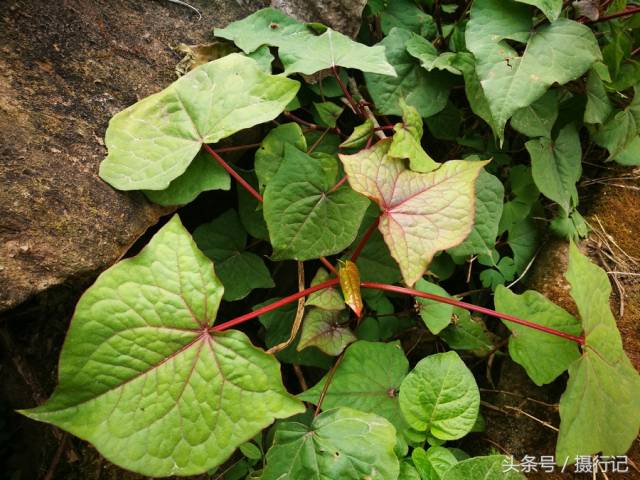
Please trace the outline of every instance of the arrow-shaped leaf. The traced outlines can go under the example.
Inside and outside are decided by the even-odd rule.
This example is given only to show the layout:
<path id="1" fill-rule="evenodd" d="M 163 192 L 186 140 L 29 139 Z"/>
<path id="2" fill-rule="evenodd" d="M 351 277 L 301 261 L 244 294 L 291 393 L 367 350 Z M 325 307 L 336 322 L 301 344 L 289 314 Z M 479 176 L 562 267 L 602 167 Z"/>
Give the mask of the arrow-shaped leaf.
<path id="1" fill-rule="evenodd" d="M 172 180 L 183 174 L 204 143 L 215 143 L 241 130 L 273 119 L 281 113 L 297 92 L 299 85 L 297 81 L 265 73 L 255 61 L 239 54 L 232 54 L 196 68 L 160 92 L 146 98 L 119 113 L 112 118 L 106 133 L 105 142 L 109 152 L 100 169 L 100 176 L 114 187 L 123 190 L 145 189 L 160 190 L 167 188 Z"/>
<path id="2" fill-rule="evenodd" d="M 391 159 L 388 155 L 391 139 L 379 141 L 371 148 L 352 155 L 340 155 L 352 188 L 376 201 L 382 211 L 379 228 L 392 255 L 399 265 L 406 284 L 413 285 L 423 274 L 435 253 L 461 243 L 472 229 L 474 217 L 475 181 L 482 167 L 488 162 L 455 160 L 444 163 L 441 167 L 431 173 L 419 173 L 408 170 L 403 160 Z"/>
<path id="3" fill-rule="evenodd" d="M 176 216 L 160 230 L 138 256 L 122 261 L 103 273 L 81 299 L 77 307 L 60 358 L 59 385 L 45 405 L 21 412 L 34 419 L 53 424 L 91 442 L 109 460 L 123 467 L 149 476 L 194 475 L 204 472 L 224 462 L 236 448 L 278 418 L 284 418 L 303 411 L 302 404 L 287 393 L 281 382 L 278 361 L 254 347 L 243 333 L 236 331 L 210 332 L 224 289 L 214 272 L 211 261 L 199 250 Z"/>

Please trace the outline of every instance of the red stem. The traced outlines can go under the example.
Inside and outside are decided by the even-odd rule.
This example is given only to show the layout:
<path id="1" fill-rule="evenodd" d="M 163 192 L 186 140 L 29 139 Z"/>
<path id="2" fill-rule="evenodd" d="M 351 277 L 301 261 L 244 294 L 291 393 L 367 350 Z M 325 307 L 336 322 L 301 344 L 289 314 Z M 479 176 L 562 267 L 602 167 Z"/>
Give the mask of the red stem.
<path id="1" fill-rule="evenodd" d="M 355 101 L 348 90 L 346 86 L 340 77 L 337 67 L 334 64 L 332 67 L 333 74 L 337 81 L 347 100 L 353 109 L 356 114 L 363 117 L 365 116 L 359 105 Z"/>
<path id="2" fill-rule="evenodd" d="M 254 311 L 215 326 L 209 328 L 208 331 L 222 331 L 274 310 L 317 291 L 339 284 L 339 278 L 334 278 L 295 293 L 275 302 L 260 308 Z"/>
<path id="3" fill-rule="evenodd" d="M 339 274 L 338 273 L 334 266 L 324 257 L 320 257 L 320 260 L 327 269 L 337 276 Z"/>
<path id="4" fill-rule="evenodd" d="M 366 244 L 373 233 L 379 222 L 379 216 L 368 228 L 353 253 L 351 257 L 351 261 L 355 262 L 361 253 Z"/>
<path id="5" fill-rule="evenodd" d="M 253 143 L 255 144 L 250 144 L 240 145 L 228 147 L 217 148 L 216 151 L 219 153 L 224 153 L 228 152 L 239 151 L 258 147 L 262 144 L 258 143 Z"/>
<path id="6" fill-rule="evenodd" d="M 346 175 L 344 175 L 329 191 L 328 193 L 332 193 L 336 191 L 339 188 L 348 180 L 348 176 Z"/>
<path id="7" fill-rule="evenodd" d="M 640 7 L 633 7 L 628 9 L 608 15 L 600 17 L 595 20 L 587 22 L 585 23 L 591 24 L 606 21 L 620 17 L 634 14 L 640 12 Z"/>
<path id="8" fill-rule="evenodd" d="M 386 284 L 371 282 L 362 282 L 361 287 L 381 290 L 410 295 L 425 298 L 439 302 L 448 304 L 494 317 L 525 326 L 540 331 L 570 340 L 584 346 L 585 342 L 583 335 L 579 337 L 532 322 L 528 321 L 483 307 L 481 307 L 454 299 L 427 293 L 403 287 Z"/>
<path id="9" fill-rule="evenodd" d="M 382 125 L 384 126 L 375 127 L 374 130 L 375 131 L 392 130 L 394 129 L 394 125 Z"/>
<path id="10" fill-rule="evenodd" d="M 255 198 L 262 203 L 263 199 L 262 195 L 258 192 L 236 172 L 228 165 L 226 161 L 220 157 L 216 151 L 212 149 L 206 142 L 203 146 L 226 171 L 243 187 Z"/>

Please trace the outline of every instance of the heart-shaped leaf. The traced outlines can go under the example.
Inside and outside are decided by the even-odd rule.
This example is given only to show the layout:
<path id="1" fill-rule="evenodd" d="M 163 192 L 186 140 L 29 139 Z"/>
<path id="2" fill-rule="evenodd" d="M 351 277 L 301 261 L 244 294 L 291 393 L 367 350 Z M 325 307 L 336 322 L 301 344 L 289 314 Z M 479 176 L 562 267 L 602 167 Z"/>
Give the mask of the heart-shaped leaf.
<path id="1" fill-rule="evenodd" d="M 447 327 L 451 321 L 454 306 L 428 299 L 416 297 L 416 301 L 420 316 L 431 333 L 436 334 L 440 333 L 443 329 Z M 443 288 L 436 284 L 420 279 L 415 286 L 417 290 L 446 297 L 449 297 L 448 293 Z"/>
<path id="2" fill-rule="evenodd" d="M 268 288 L 273 287 L 274 283 L 263 259 L 253 253 L 245 251 L 247 235 L 235 210 L 229 210 L 208 223 L 200 226 L 194 231 L 193 237 L 200 249 L 216 263 L 216 271 L 225 288 L 224 293 L 224 300 L 229 301 L 239 300 L 245 297 L 255 288 Z"/>
<path id="3" fill-rule="evenodd" d="M 403 122 L 399 123 L 394 126 L 394 133 L 388 155 L 394 159 L 409 159 L 410 169 L 418 172 L 427 173 L 438 168 L 440 164 L 434 161 L 422 148 L 421 141 L 423 134 L 423 124 L 421 116 L 415 108 L 407 104 L 404 99 L 400 99 L 400 104 L 403 114 Z"/>
<path id="4" fill-rule="evenodd" d="M 264 215 L 269 231 L 275 259 L 288 259 L 305 260 L 338 253 L 348 247 L 354 240 L 363 217 L 369 203 L 367 199 L 353 191 L 347 184 L 333 190 L 338 180 L 338 164 L 334 157 L 325 154 L 311 157 L 288 143 L 285 147 L 285 157 L 281 167 L 266 188 L 264 194 Z"/>
<path id="5" fill-rule="evenodd" d="M 478 387 L 472 374 L 455 351 L 450 351 L 445 353 L 431 355 L 421 360 L 402 382 L 399 399 L 402 412 L 409 425 L 416 430 L 429 432 L 435 437 L 441 440 L 453 440 L 461 438 L 471 431 L 478 416 L 480 397 Z"/>
<path id="6" fill-rule="evenodd" d="M 302 151 L 307 151 L 307 144 L 301 128 L 297 123 L 287 123 L 278 126 L 269 132 L 264 138 L 255 154 L 255 172 L 258 179 L 261 191 L 263 192 L 265 187 L 269 183 L 280 167 L 284 158 L 284 153 L 285 145 L 290 144 Z"/>
<path id="7" fill-rule="evenodd" d="M 173 180 L 182 175 L 199 151 L 203 143 L 215 143 L 241 130 L 273 119 L 279 115 L 296 94 L 300 84 L 296 81 L 265 73 L 253 60 L 239 54 L 231 54 L 196 68 L 163 90 L 142 100 L 114 116 L 109 123 L 105 139 L 108 155 L 100 166 L 100 176 L 114 187 L 123 190 L 145 189 L 152 190 L 162 190 L 168 187 Z"/>
<path id="8" fill-rule="evenodd" d="M 555 457 L 561 462 L 568 460 L 571 464 L 578 455 L 590 455 L 600 452 L 604 455 L 623 455 L 634 441 L 640 428 L 640 377 L 623 350 L 621 337 L 609 305 L 611 286 L 606 272 L 589 261 L 572 242 L 569 251 L 569 266 L 566 276 L 571 286 L 570 292 L 578 307 L 585 337 L 585 344 L 582 355 L 569 369 L 569 381 L 560 401 L 560 413 L 561 421 Z"/>
<path id="9" fill-rule="evenodd" d="M 408 371 L 409 363 L 398 343 L 386 343 L 359 341 L 348 347 L 340 364 L 336 370 L 332 380 L 326 392 L 322 406 L 326 410 L 338 407 L 348 407 L 382 416 L 391 422 L 400 434 L 408 427 L 400 411 L 398 396 L 400 386 Z M 302 400 L 317 404 L 326 381 L 326 376 L 318 384 L 297 396 Z"/>
<path id="10" fill-rule="evenodd" d="M 423 274 L 435 253 L 461 243 L 472 230 L 474 215 L 475 181 L 482 167 L 489 162 L 451 160 L 429 174 L 409 171 L 402 160 L 394 160 L 388 157 L 391 138 L 379 142 L 371 148 L 352 155 L 340 155 L 352 188 L 377 202 L 382 211 L 379 228 L 392 255 L 399 265 L 406 284 L 413 285 Z"/>
<path id="11" fill-rule="evenodd" d="M 384 49 L 378 46 L 371 47 L 355 42 L 345 35 L 328 28 L 320 35 L 316 35 L 312 29 L 274 8 L 265 8 L 241 20 L 232 23 L 221 29 L 215 29 L 215 36 L 231 40 L 246 53 L 250 53 L 262 45 L 279 46 L 278 54 L 285 68 L 285 74 L 301 73 L 309 75 L 321 70 L 337 66 L 388 75 L 395 76 L 396 74 L 392 66 L 385 60 Z"/>
<path id="12" fill-rule="evenodd" d="M 465 32 L 466 45 L 476 58 L 476 70 L 491 111 L 498 135 L 502 140 L 505 123 L 517 110 L 527 106 L 542 96 L 553 83 L 564 84 L 579 77 L 589 69 L 594 62 L 602 58 L 599 46 L 592 31 L 586 26 L 574 21 L 562 18 L 534 30 L 531 12 L 527 6 L 500 0 L 475 0 L 471 9 L 471 17 Z M 506 40 L 528 43 L 521 56 Z"/>
<path id="13" fill-rule="evenodd" d="M 422 478 L 429 480 L 441 480 L 444 476 L 446 472 L 458 463 L 458 459 L 447 448 L 438 446 L 432 446 L 426 451 L 422 448 L 415 448 L 412 453 L 411 457 L 417 469 L 420 473 Z"/>
<path id="14" fill-rule="evenodd" d="M 286 422 L 279 425 L 276 432 L 274 442 L 266 457 L 266 466 L 260 479 L 265 480 L 332 479 L 349 480 L 360 480 L 366 478 L 373 480 L 397 480 L 399 473 L 399 463 L 394 451 L 396 443 L 395 428 L 386 420 L 378 416 L 344 407 L 324 412 L 315 418 L 310 427 L 299 423 Z"/>
<path id="15" fill-rule="evenodd" d="M 31 418 L 53 424 L 89 441 L 109 460 L 123 467 L 149 476 L 194 475 L 204 472 L 224 462 L 238 446 L 250 439 L 277 418 L 285 418 L 304 410 L 303 405 L 287 393 L 281 382 L 278 361 L 254 347 L 243 333 L 236 331 L 215 332 L 211 331 L 223 293 L 223 287 L 215 275 L 211 261 L 200 252 L 176 215 L 153 238 L 138 256 L 122 261 L 103 273 L 81 299 L 76 309 L 60 358 L 59 383 L 51 398 L 42 406 L 21 412 Z"/>
<path id="16" fill-rule="evenodd" d="M 319 308 L 311 308 L 306 312 L 299 343 L 297 348 L 299 352 L 308 347 L 314 346 L 326 354 L 336 356 L 340 354 L 347 345 L 357 340 L 355 336 L 348 325 L 349 317 L 346 311 L 326 310 Z"/>
<path id="17" fill-rule="evenodd" d="M 472 479 L 493 480 L 526 480 L 526 477 L 518 470 L 519 466 L 513 463 L 513 459 L 502 455 L 492 455 L 490 456 L 482 456 L 470 458 L 459 462 L 451 467 L 443 476 L 443 480 L 468 480 Z"/>

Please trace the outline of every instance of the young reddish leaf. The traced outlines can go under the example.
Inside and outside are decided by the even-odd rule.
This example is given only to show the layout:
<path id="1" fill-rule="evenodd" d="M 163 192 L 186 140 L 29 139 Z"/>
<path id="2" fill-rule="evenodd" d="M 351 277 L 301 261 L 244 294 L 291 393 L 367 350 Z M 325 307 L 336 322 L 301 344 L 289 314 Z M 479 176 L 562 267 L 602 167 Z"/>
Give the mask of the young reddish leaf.
<path id="1" fill-rule="evenodd" d="M 338 272 L 342 291 L 346 304 L 354 311 L 358 318 L 360 318 L 362 313 L 363 305 L 360 289 L 360 276 L 358 268 L 355 263 L 350 260 L 340 261 L 340 266 Z"/>
<path id="2" fill-rule="evenodd" d="M 413 285 L 423 274 L 435 253 L 461 243 L 471 231 L 474 221 L 475 199 L 475 180 L 486 161 L 467 161 L 453 160 L 445 163 L 435 171 L 428 173 L 419 173 L 408 170 L 403 160 L 391 159 L 388 155 L 391 138 L 379 142 L 371 148 L 352 155 L 340 155 L 352 188 L 377 202 L 382 211 L 379 228 L 392 255 L 399 265 L 406 284 Z"/>
<path id="3" fill-rule="evenodd" d="M 51 398 L 40 407 L 20 412 L 31 418 L 58 426 L 91 443 L 110 461 L 147 476 L 197 475 L 223 463 L 236 449 L 278 418 L 284 418 L 303 411 L 302 404 L 286 392 L 281 382 L 279 365 L 274 357 L 253 346 L 248 338 L 239 331 L 212 332 L 210 328 L 216 317 L 223 290 L 210 261 L 198 248 L 176 215 L 153 238 L 138 256 L 122 261 L 103 273 L 80 300 L 61 354 L 58 385 Z"/>

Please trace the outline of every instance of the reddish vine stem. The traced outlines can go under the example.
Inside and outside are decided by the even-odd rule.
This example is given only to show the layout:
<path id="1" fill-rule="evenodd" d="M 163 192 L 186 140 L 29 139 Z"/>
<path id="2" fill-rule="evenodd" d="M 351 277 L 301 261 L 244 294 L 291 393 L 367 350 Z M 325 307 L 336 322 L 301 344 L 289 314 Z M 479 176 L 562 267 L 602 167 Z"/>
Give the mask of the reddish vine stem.
<path id="1" fill-rule="evenodd" d="M 590 24 L 597 23 L 606 21 L 620 17 L 632 15 L 636 13 L 640 12 L 640 7 L 633 7 L 628 9 L 608 15 L 600 17 L 596 20 L 584 22 Z"/>
<path id="2" fill-rule="evenodd" d="M 334 278 L 295 293 L 263 307 L 251 312 L 215 326 L 209 328 L 208 331 L 222 331 L 274 310 L 317 291 L 339 284 L 339 279 Z"/>
<path id="3" fill-rule="evenodd" d="M 313 414 L 314 418 L 318 416 L 321 410 L 321 407 L 329 387 L 338 368 L 344 356 L 344 350 L 339 356 L 329 372 L 322 390 L 317 403 L 316 408 Z"/>
<path id="4" fill-rule="evenodd" d="M 353 98 L 346 86 L 340 77 L 337 67 L 334 64 L 332 67 L 333 74 L 337 81 L 345 97 L 349 103 L 356 114 L 364 118 L 365 116 L 364 112 L 361 109 L 359 105 Z"/>
<path id="5" fill-rule="evenodd" d="M 255 198 L 262 203 L 263 199 L 262 195 L 258 192 L 245 180 L 231 167 L 228 164 L 224 159 L 218 155 L 218 153 L 207 144 L 203 144 L 205 150 L 213 156 L 216 161 L 244 188 Z"/>
<path id="6" fill-rule="evenodd" d="M 332 193 L 336 191 L 339 188 L 348 180 L 348 176 L 346 175 L 344 175 L 329 191 L 328 193 Z"/>
<path id="7" fill-rule="evenodd" d="M 394 125 L 381 125 L 383 126 L 376 127 L 372 130 L 376 131 L 391 130 L 395 129 L 394 128 Z"/>
<path id="8" fill-rule="evenodd" d="M 246 150 L 259 147 L 262 144 L 258 143 L 254 143 L 252 144 L 239 145 L 235 146 L 218 148 L 216 150 L 217 153 L 223 153 Z"/>
<path id="9" fill-rule="evenodd" d="M 333 274 L 338 275 L 338 273 L 334 266 L 324 257 L 320 257 L 320 260 L 327 269 L 333 273 Z"/>
<path id="10" fill-rule="evenodd" d="M 363 249 L 379 223 L 379 216 L 368 228 L 360 241 L 356 247 L 351 257 L 351 261 L 355 262 L 361 253 Z"/>
<path id="11" fill-rule="evenodd" d="M 283 112 L 284 116 L 292 120 L 313 130 L 321 131 L 325 131 L 327 127 L 323 127 L 314 123 L 308 121 L 301 118 L 296 115 L 289 112 Z M 329 130 L 341 136 L 342 136 L 342 132 L 336 127 L 334 128 L 329 128 Z"/>
<path id="12" fill-rule="evenodd" d="M 381 290 L 410 295 L 418 297 L 425 298 L 439 302 L 448 304 L 494 317 L 525 326 L 540 331 L 570 340 L 577 343 L 582 346 L 586 343 L 583 336 L 579 337 L 535 323 L 507 314 L 497 312 L 488 308 L 478 306 L 457 300 L 416 290 L 398 286 L 372 282 L 362 282 L 361 287 Z"/>

